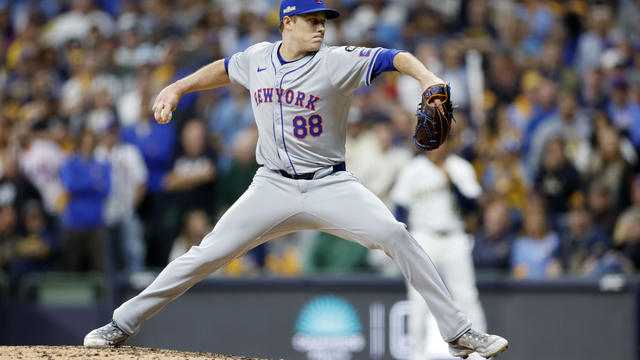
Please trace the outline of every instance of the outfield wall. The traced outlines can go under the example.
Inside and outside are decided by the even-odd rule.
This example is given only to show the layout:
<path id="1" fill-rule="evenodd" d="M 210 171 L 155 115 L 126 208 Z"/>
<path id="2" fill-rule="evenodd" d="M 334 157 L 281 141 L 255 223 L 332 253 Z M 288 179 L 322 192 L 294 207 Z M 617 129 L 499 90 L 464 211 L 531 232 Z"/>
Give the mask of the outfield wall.
<path id="1" fill-rule="evenodd" d="M 408 359 L 410 345 L 406 332 L 406 317 L 405 286 L 401 280 L 366 277 L 308 278 L 304 279 L 261 278 L 257 279 L 207 279 L 170 304 L 160 313 L 145 323 L 140 334 L 131 339 L 129 345 L 222 353 L 281 359 Z M 480 293 L 491 331 L 506 335 L 511 343 L 510 349 L 499 358 L 506 359 L 594 359 L 638 360 L 638 282 L 611 278 L 604 281 L 580 281 L 518 282 L 506 280 L 483 280 L 479 282 Z M 112 303 L 93 307 L 46 307 L 31 305 L 0 304 L 0 345 L 36 344 L 78 344 L 86 331 L 107 321 Z M 138 290 L 125 283 L 120 294 L 121 302 L 136 294 Z"/>

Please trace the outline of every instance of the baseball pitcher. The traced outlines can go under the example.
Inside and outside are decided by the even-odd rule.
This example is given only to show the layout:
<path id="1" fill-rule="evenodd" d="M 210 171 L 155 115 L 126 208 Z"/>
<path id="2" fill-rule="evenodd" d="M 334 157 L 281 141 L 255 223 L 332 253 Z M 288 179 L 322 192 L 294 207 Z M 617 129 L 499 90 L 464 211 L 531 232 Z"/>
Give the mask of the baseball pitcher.
<path id="1" fill-rule="evenodd" d="M 458 310 L 432 262 L 423 250 L 380 200 L 363 186 L 344 167 L 347 116 L 353 92 L 358 88 L 367 85 L 380 73 L 395 70 L 416 78 L 424 89 L 421 133 L 415 141 L 425 148 L 433 148 L 445 138 L 440 120 L 447 118 L 448 110 L 442 105 L 448 100 L 441 90 L 443 81 L 430 72 L 413 55 L 392 49 L 323 46 L 326 20 L 338 17 L 338 11 L 326 8 L 323 0 L 282 0 L 280 7 L 282 41 L 259 43 L 229 57 L 214 62 L 164 88 L 156 98 L 153 108 L 156 121 L 167 124 L 183 93 L 225 86 L 233 81 L 249 90 L 259 135 L 256 153 L 257 161 L 261 166 L 248 189 L 224 215 L 200 244 L 169 264 L 147 288 L 114 311 L 112 322 L 87 334 L 83 345 L 91 347 L 118 346 L 140 331 L 141 324 L 206 276 L 257 245 L 292 232 L 303 230 L 323 231 L 374 249 L 381 249 L 394 260 L 406 278 L 425 300 L 437 321 L 441 335 L 454 355 L 465 358 L 474 351 L 488 358 L 504 350 L 508 344 L 504 338 L 473 331 L 468 317 Z"/>

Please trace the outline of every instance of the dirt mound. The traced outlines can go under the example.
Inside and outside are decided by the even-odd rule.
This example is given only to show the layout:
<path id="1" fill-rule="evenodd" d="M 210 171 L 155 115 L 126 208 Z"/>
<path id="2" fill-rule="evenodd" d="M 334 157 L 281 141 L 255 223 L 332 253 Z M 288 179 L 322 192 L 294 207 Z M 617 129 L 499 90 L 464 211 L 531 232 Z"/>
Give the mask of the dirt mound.
<path id="1" fill-rule="evenodd" d="M 49 360 L 66 359 L 89 359 L 94 360 L 105 359 L 144 360 L 185 359 L 233 360 L 260 360 L 260 359 L 242 356 L 234 356 L 215 354 L 211 353 L 179 351 L 162 349 L 155 349 L 125 346 L 119 348 L 97 349 L 91 349 L 80 346 L 0 346 L 0 360 L 31 359 L 45 359 Z"/>

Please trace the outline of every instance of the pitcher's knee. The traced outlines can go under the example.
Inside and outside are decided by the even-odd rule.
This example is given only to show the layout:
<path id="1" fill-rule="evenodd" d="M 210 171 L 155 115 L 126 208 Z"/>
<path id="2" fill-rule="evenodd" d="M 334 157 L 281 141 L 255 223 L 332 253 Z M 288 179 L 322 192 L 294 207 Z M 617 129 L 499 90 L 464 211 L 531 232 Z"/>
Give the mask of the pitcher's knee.
<path id="1" fill-rule="evenodd" d="M 403 223 L 395 222 L 379 228 L 373 233 L 372 238 L 374 247 L 379 248 L 383 250 L 388 253 L 388 250 L 392 248 L 397 244 L 403 241 L 408 235 L 408 233 Z"/>

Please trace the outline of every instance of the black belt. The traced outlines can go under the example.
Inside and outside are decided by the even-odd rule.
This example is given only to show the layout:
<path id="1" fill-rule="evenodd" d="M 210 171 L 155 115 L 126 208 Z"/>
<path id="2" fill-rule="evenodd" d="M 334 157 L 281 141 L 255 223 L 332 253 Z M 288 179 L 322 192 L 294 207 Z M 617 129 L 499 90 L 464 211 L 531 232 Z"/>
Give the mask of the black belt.
<path id="1" fill-rule="evenodd" d="M 312 180 L 316 174 L 316 172 L 300 174 L 292 175 L 283 170 L 279 170 L 279 173 L 283 176 L 287 178 L 298 180 L 300 179 L 307 180 Z M 341 163 L 333 166 L 330 174 L 332 174 L 341 171 L 345 171 L 346 167 L 344 162 Z"/>

